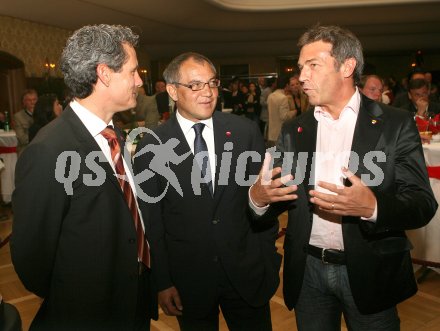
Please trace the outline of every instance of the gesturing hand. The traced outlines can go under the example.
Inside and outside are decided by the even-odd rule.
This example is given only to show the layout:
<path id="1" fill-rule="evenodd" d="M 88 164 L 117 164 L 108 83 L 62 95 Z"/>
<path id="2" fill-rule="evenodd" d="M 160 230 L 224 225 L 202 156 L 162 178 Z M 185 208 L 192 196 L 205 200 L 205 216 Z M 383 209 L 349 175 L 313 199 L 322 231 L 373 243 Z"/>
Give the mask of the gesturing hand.
<path id="1" fill-rule="evenodd" d="M 160 306 L 166 315 L 173 316 L 178 316 L 182 315 L 183 308 L 181 302 L 180 297 L 176 288 L 171 286 L 170 288 L 163 290 L 158 293 L 158 301 Z"/>
<path id="2" fill-rule="evenodd" d="M 286 183 L 293 179 L 292 175 L 288 175 L 274 179 L 276 177 L 281 174 L 281 168 L 279 167 L 270 170 L 271 157 L 270 153 L 266 153 L 262 168 L 259 174 L 258 180 L 256 182 L 250 189 L 250 195 L 253 202 L 260 207 L 265 206 L 273 202 L 286 201 L 297 199 L 297 194 L 291 194 L 297 190 L 297 186 L 295 185 L 285 186 Z"/>
<path id="3" fill-rule="evenodd" d="M 326 182 L 318 182 L 318 186 L 328 190 L 336 194 L 331 194 L 320 192 L 316 190 L 311 190 L 309 194 L 313 197 L 309 200 L 321 209 L 333 214 L 348 216 L 357 216 L 367 218 L 369 218 L 373 215 L 376 204 L 376 199 L 374 193 L 362 182 L 360 178 L 351 173 L 348 169 L 344 168 L 342 170 L 352 184 L 352 187 L 342 187 Z"/>

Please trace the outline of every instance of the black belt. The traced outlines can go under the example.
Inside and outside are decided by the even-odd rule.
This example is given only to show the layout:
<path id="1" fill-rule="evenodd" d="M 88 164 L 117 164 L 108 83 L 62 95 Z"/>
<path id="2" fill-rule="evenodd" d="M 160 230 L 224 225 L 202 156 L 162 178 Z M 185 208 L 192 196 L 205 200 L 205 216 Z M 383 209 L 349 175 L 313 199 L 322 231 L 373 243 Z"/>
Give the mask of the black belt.
<path id="1" fill-rule="evenodd" d="M 344 251 L 333 249 L 326 249 L 313 246 L 309 244 L 307 250 L 308 254 L 309 254 L 314 257 L 319 259 L 324 263 L 326 263 L 344 265 L 346 264 L 346 259 Z"/>

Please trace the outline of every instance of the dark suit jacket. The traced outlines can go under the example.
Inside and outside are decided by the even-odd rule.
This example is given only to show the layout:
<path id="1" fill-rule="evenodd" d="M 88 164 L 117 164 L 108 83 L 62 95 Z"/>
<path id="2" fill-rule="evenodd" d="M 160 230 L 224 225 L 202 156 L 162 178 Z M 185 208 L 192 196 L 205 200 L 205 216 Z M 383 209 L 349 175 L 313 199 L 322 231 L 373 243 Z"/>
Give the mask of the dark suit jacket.
<path id="1" fill-rule="evenodd" d="M 413 103 L 410 99 L 407 99 L 407 100 L 399 104 L 398 108 L 404 109 L 411 112 L 411 113 L 415 113 L 418 111 L 417 110 Z M 440 104 L 436 102 L 432 101 L 430 101 L 428 107 L 428 112 L 436 114 L 439 114 L 440 112 Z"/>
<path id="2" fill-rule="evenodd" d="M 160 115 L 161 115 L 166 112 L 168 112 L 170 111 L 169 106 L 169 96 L 167 92 L 165 91 L 157 94 L 156 93 L 155 100 L 156 98 L 157 108 Z"/>
<path id="3" fill-rule="evenodd" d="M 256 151 L 258 158 L 247 162 L 246 173 L 256 175 L 259 171 L 264 155 L 264 143 L 256 125 L 249 120 L 233 115 L 214 111 L 213 118 L 215 149 L 217 157 L 216 182 L 214 196 L 211 196 L 206 184 L 202 186 L 201 194 L 197 195 L 193 190 L 191 182 L 191 173 L 194 157 L 175 116 L 154 130 L 157 137 L 146 135 L 138 146 L 137 151 L 150 144 L 166 143 L 170 138 L 177 138 L 179 143 L 174 150 L 179 155 L 190 154 L 181 164 L 169 164 L 170 169 L 176 174 L 183 192 L 183 197 L 170 185 L 167 190 L 167 179 L 157 174 L 140 185 L 141 189 L 151 197 L 156 197 L 165 192 L 164 197 L 157 203 L 140 202 L 141 211 L 150 221 L 151 233 L 152 271 L 160 291 L 173 286 L 177 288 L 181 297 L 185 316 L 204 316 L 216 304 L 218 286 L 217 281 L 218 263 L 221 263 L 232 284 L 245 301 L 254 306 L 260 306 L 268 302 L 276 290 L 279 283 L 278 275 L 281 258 L 274 246 L 278 230 L 278 223 L 275 217 L 266 222 L 252 223 L 248 200 L 249 185 L 241 186 L 236 183 L 235 175 L 243 179 L 243 174 L 236 172 L 237 162 L 246 163 L 246 158 L 239 159 L 241 152 Z M 149 167 L 152 157 L 151 153 L 146 153 L 134 159 L 135 173 L 139 173 Z M 219 176 L 220 166 L 223 162 L 223 171 L 228 169 L 227 162 L 231 163 L 229 177 L 226 172 Z M 205 307 L 201 311 L 193 307 L 201 304 Z M 225 182 L 218 184 L 219 177 L 227 178 Z"/>
<path id="4" fill-rule="evenodd" d="M 363 96 L 353 138 L 352 149 L 359 157 L 359 165 L 356 170 L 352 168 L 357 176 L 368 175 L 373 180 L 380 169 L 385 176 L 378 186 L 370 186 L 376 197 L 378 208 L 377 219 L 375 223 L 362 220 L 358 217 L 342 217 L 342 229 L 350 286 L 357 306 L 361 313 L 375 313 L 391 307 L 416 293 L 417 287 L 414 278 L 410 255 L 411 245 L 405 234 L 405 230 L 421 227 L 428 223 L 438 208 L 429 183 L 420 140 L 413 118 L 409 113 L 373 101 Z M 284 247 L 284 296 L 287 307 L 291 309 L 295 307 L 302 284 L 308 245 L 312 226 L 313 207 L 309 201 L 309 190 L 313 188 L 309 181 L 313 154 L 316 148 L 317 123 L 312 110 L 295 119 L 287 122 L 282 129 L 277 148 L 282 152 L 295 152 L 293 169 L 297 169 L 298 153 L 307 153 L 308 159 L 306 169 L 299 167 L 299 173 L 292 172 L 297 177 L 304 173 L 305 177 L 298 189 L 298 199 L 290 204 L 275 204 L 269 208 L 265 215 L 277 214 L 288 207 L 289 218 Z M 373 159 L 374 167 L 363 161 L 366 154 L 371 151 L 382 151 L 386 156 L 386 162 Z M 353 157 L 350 162 L 356 161 Z"/>
<path id="5" fill-rule="evenodd" d="M 43 128 L 18 160 L 16 170 L 16 186 L 13 196 L 14 221 L 11 244 L 12 260 L 16 271 L 26 288 L 45 299 L 30 329 L 55 330 L 131 330 L 134 322 L 139 286 L 136 234 L 133 220 L 111 166 L 101 152 L 101 161 L 95 160 L 95 164 L 85 161 L 89 153 L 101 151 L 97 143 L 71 108 L 67 107 L 60 117 Z M 92 186 L 84 184 L 84 176 L 89 176 L 93 179 L 102 178 L 103 182 Z M 68 157 L 67 167 L 60 156 L 63 152 L 74 153 L 77 159 Z M 71 195 L 67 194 L 62 178 L 70 178 Z M 150 312 L 157 309 L 150 308 Z"/>

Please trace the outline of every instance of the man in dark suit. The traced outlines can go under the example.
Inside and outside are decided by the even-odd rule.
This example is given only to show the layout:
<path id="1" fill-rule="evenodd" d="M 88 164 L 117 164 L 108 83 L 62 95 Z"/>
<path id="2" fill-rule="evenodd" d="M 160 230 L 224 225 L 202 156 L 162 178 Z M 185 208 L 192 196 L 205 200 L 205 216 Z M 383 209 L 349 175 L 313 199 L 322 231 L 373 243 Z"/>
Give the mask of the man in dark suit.
<path id="1" fill-rule="evenodd" d="M 418 116 L 425 118 L 429 114 L 435 115 L 440 113 L 440 104 L 429 99 L 430 94 L 429 83 L 424 79 L 411 79 L 408 84 L 408 97 L 407 101 L 400 104 L 399 108 L 405 109 Z"/>
<path id="2" fill-rule="evenodd" d="M 361 95 L 356 86 L 362 72 L 363 60 L 361 44 L 352 33 L 339 27 L 318 25 L 312 28 L 301 37 L 298 44 L 300 48 L 299 65 L 301 72 L 300 79 L 314 109 L 285 124 L 279 138 L 277 148 L 281 154 L 274 169 L 270 171 L 268 158 L 260 176 L 274 178 L 270 183 L 257 182 L 250 190 L 252 202 L 261 219 L 288 209 L 289 215 L 284 248 L 284 296 L 287 307 L 295 310 L 298 329 L 310 331 L 340 330 L 342 312 L 349 330 L 400 330 L 396 304 L 415 294 L 417 290 L 410 255 L 411 245 L 405 234 L 405 230 L 421 227 L 428 223 L 438 207 L 429 184 L 419 136 L 412 116 L 408 113 L 373 101 Z M 294 162 L 292 168 L 284 166 L 283 172 L 279 166 L 284 161 Z"/>
<path id="3" fill-rule="evenodd" d="M 139 214 L 133 195 L 129 169 L 129 157 L 125 161 L 117 155 L 117 149 L 123 154 L 122 143 L 108 126 L 113 124 L 111 119 L 114 113 L 136 106 L 136 89 L 143 83 L 137 72 L 138 63 L 134 47 L 139 39 L 129 28 L 120 26 L 98 25 L 82 27 L 69 38 L 63 53 L 61 66 L 67 86 L 71 89 L 74 99 L 59 117 L 42 129 L 18 160 L 16 170 L 16 188 L 13 195 L 14 220 L 11 244 L 12 260 L 16 271 L 26 288 L 44 299 L 30 330 L 149 330 L 149 316 L 158 309 L 148 306 L 153 303 L 147 296 L 152 294 L 149 289 L 148 248 Z M 108 129 L 112 135 L 111 141 L 104 136 Z M 124 179 L 118 180 L 116 176 L 125 173 Z"/>
<path id="4" fill-rule="evenodd" d="M 173 59 L 164 73 L 169 94 L 177 104 L 176 115 L 144 137 L 138 146 L 134 161 L 136 177 L 156 171 L 140 181 L 139 200 L 143 215 L 149 219 L 151 230 L 152 271 L 159 293 L 159 303 L 166 314 L 177 316 L 181 329 L 199 331 L 218 330 L 219 305 L 230 330 L 271 330 L 271 322 L 269 302 L 279 283 L 278 273 L 281 260 L 274 246 L 279 226 L 276 217 L 260 223 L 252 223 L 248 200 L 248 190 L 261 165 L 264 143 L 256 125 L 249 120 L 233 115 L 214 111 L 216 104 L 220 82 L 216 77 L 216 69 L 209 59 L 197 53 L 184 53 Z M 164 174 L 165 167 L 174 175 L 162 176 L 155 169 Z M 171 153 L 168 146 L 176 146 Z M 156 150 L 155 154 L 147 151 Z"/>

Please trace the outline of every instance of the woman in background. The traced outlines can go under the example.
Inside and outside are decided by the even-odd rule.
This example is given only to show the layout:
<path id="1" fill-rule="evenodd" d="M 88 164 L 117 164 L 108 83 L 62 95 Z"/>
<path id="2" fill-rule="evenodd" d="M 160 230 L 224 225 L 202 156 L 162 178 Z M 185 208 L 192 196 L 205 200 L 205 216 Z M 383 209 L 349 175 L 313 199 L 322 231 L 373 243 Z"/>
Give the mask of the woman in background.
<path id="1" fill-rule="evenodd" d="M 46 94 L 41 96 L 40 96 L 35 106 L 33 114 L 33 119 L 34 123 L 32 125 L 29 129 L 29 142 L 35 137 L 37 133 L 41 128 L 60 115 L 62 111 L 62 107 L 60 104 L 56 94 Z"/>

